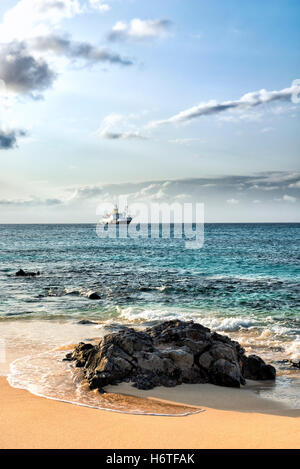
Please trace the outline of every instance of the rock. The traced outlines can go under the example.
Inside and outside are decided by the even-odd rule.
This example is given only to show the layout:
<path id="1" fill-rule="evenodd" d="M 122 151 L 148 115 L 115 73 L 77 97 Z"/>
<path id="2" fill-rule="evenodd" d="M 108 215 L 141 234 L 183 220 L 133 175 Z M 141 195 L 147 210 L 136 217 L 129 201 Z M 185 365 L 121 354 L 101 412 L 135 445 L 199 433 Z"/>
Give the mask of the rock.
<path id="1" fill-rule="evenodd" d="M 228 344 L 216 344 L 211 347 L 209 352 L 212 357 L 216 360 L 219 359 L 224 359 L 233 362 L 237 361 L 237 354 L 235 349 Z"/>
<path id="2" fill-rule="evenodd" d="M 83 320 L 78 321 L 77 325 L 78 324 L 83 325 L 96 325 L 97 323 L 92 321 L 83 319 Z"/>
<path id="3" fill-rule="evenodd" d="M 100 296 L 95 292 L 91 293 L 88 295 L 88 298 L 92 300 L 96 300 L 100 299 Z"/>
<path id="4" fill-rule="evenodd" d="M 210 374 L 211 382 L 218 385 L 222 386 L 235 387 L 240 387 L 240 384 L 245 384 L 245 381 L 241 373 L 240 369 L 238 365 L 222 358 L 215 361 L 213 365 L 210 370 Z"/>
<path id="5" fill-rule="evenodd" d="M 24 276 L 25 278 L 26 274 L 25 271 L 21 269 L 17 272 L 16 271 L 16 276 Z"/>
<path id="6" fill-rule="evenodd" d="M 198 362 L 199 366 L 205 369 L 205 370 L 209 370 L 212 363 L 213 363 L 213 359 L 212 355 L 208 352 L 204 352 L 199 358 Z"/>
<path id="7" fill-rule="evenodd" d="M 265 364 L 265 363 L 259 356 L 253 355 L 243 357 L 242 362 L 242 371 L 243 375 L 246 379 L 259 380 L 274 380 L 276 376 L 276 371 L 274 367 L 270 365 Z"/>
<path id="8" fill-rule="evenodd" d="M 296 368 L 300 369 L 300 360 L 290 360 L 290 362 L 291 366 Z"/>
<path id="9" fill-rule="evenodd" d="M 184 370 L 187 368 L 191 368 L 194 362 L 194 356 L 191 352 L 187 347 L 182 347 L 180 348 L 172 349 L 164 351 L 164 355 L 165 355 L 172 360 L 176 367 L 177 367 L 182 370 Z"/>
<path id="10" fill-rule="evenodd" d="M 192 321 L 186 322 L 176 320 L 161 323 L 153 327 L 140 331 L 130 328 L 124 327 L 116 332 L 105 335 L 97 345 L 81 343 L 76 346 L 73 352 L 66 355 L 66 360 L 74 362 L 76 367 L 81 367 L 83 371 L 83 376 L 87 379 L 91 389 L 97 388 L 101 391 L 107 384 L 117 384 L 121 382 L 130 382 L 139 389 L 150 389 L 156 386 L 175 386 L 182 383 L 202 383 L 209 382 L 217 385 L 235 387 L 245 384 L 245 376 L 254 379 L 275 379 L 275 370 L 272 366 L 266 365 L 260 357 L 252 356 L 246 357 L 244 350 L 236 341 L 232 341 L 229 337 L 219 335 Z"/>
<path id="11" fill-rule="evenodd" d="M 16 271 L 16 276 L 21 277 L 32 277 L 39 276 L 40 274 L 39 270 L 38 272 L 26 272 L 22 269 L 20 269 L 17 273 Z"/>

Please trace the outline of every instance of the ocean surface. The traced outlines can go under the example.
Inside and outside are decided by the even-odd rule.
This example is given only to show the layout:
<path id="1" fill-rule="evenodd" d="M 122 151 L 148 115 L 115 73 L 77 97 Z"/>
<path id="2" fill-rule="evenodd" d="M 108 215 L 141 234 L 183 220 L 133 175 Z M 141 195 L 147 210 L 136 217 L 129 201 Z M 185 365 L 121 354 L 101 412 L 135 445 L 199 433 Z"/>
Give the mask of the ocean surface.
<path id="1" fill-rule="evenodd" d="M 300 409 L 299 369 L 292 368 L 287 360 L 300 360 L 300 224 L 206 224 L 204 247 L 197 250 L 186 249 L 183 239 L 110 239 L 98 238 L 95 225 L 53 225 L 0 225 L 0 331 L 3 373 L 8 373 L 11 384 L 29 389 L 38 394 L 57 398 L 58 388 L 54 370 L 62 366 L 60 358 L 66 352 L 56 349 L 81 340 L 95 338 L 123 324 L 142 327 L 163 320 L 177 318 L 188 320 L 192 319 L 238 340 L 249 352 L 258 354 L 275 365 L 278 371 L 277 385 L 260 387 L 259 392 L 266 397 L 277 397 Z M 64 377 L 67 368 L 59 370 L 61 387 L 61 399 L 79 403 L 84 401 L 73 378 L 72 398 L 65 398 Z M 40 271 L 42 275 L 32 278 L 16 277 L 14 273 L 21 268 L 27 271 Z M 44 353 L 52 363 L 51 373 L 45 373 L 45 359 L 39 355 Z M 77 323 L 84 318 L 98 323 L 86 326 Z M 88 295 L 97 291 L 100 300 L 89 300 Z M 99 398 L 93 395 L 91 406 Z"/>

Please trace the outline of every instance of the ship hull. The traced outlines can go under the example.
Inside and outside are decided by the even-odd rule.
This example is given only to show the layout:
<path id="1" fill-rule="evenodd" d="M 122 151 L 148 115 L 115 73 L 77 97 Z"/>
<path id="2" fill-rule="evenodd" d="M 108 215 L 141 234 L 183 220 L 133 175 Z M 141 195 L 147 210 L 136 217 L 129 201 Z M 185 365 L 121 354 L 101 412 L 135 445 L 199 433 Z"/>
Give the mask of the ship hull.
<path id="1" fill-rule="evenodd" d="M 104 220 L 103 224 L 108 225 L 129 225 L 131 223 L 132 219 L 128 219 L 126 220 L 116 220 L 105 222 Z"/>

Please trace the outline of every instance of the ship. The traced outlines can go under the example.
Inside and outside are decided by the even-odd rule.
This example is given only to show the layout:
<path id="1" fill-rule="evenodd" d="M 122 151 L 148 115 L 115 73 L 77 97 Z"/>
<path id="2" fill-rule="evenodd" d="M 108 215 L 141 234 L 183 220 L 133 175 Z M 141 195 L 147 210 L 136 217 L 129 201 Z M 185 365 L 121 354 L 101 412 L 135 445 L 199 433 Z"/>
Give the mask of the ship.
<path id="1" fill-rule="evenodd" d="M 111 213 L 107 213 L 103 219 L 102 218 L 102 223 L 106 225 L 111 225 L 109 224 L 117 225 L 124 224 L 129 225 L 132 220 L 132 218 L 128 213 L 128 209 L 126 206 L 124 212 L 119 212 L 117 204 L 116 206 L 115 204 L 114 208 Z"/>

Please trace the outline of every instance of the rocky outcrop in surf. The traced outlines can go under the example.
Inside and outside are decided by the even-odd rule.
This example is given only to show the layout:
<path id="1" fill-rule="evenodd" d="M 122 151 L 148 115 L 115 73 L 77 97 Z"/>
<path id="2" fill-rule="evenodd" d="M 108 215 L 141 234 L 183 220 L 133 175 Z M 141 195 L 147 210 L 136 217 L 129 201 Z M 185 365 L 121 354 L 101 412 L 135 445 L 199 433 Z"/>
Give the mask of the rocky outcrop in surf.
<path id="1" fill-rule="evenodd" d="M 20 271 L 17 271 L 15 275 L 18 277 L 32 277 L 39 276 L 40 274 L 39 270 L 38 272 L 27 272 L 22 269 L 18 270 Z"/>
<path id="2" fill-rule="evenodd" d="M 246 356 L 243 348 L 235 341 L 226 336 L 221 335 L 197 323 L 174 320 L 161 323 L 153 327 L 140 331 L 130 328 L 124 328 L 118 332 L 106 335 L 95 345 L 88 343 L 79 343 L 72 352 L 66 356 L 66 360 L 73 361 L 77 367 L 81 367 L 91 389 L 98 389 L 102 392 L 104 387 L 110 384 L 118 384 L 122 382 L 132 382 L 134 386 L 140 389 L 151 389 L 157 386 L 164 386 L 171 387 L 184 383 L 210 383 L 223 386 L 238 387 L 245 384 L 245 378 L 257 380 L 275 379 L 276 372 L 274 367 L 265 363 L 260 357 L 254 355 Z"/>

